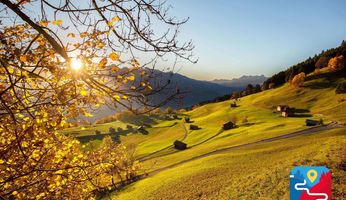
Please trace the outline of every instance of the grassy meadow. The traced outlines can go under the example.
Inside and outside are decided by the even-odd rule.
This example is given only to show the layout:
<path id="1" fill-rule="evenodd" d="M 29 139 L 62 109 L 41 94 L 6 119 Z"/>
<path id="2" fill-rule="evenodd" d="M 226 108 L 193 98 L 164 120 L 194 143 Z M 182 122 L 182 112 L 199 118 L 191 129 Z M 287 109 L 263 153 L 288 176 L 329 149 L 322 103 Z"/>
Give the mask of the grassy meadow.
<path id="1" fill-rule="evenodd" d="M 192 124 L 197 125 L 202 129 L 196 130 L 189 130 L 189 123 L 184 123 L 182 119 L 168 120 L 154 118 L 148 115 L 144 117 L 152 124 L 152 128 L 147 128 L 148 134 L 132 133 L 121 135 L 119 140 L 133 153 L 134 157 L 141 160 L 142 169 L 140 173 L 147 173 L 151 175 L 109 195 L 113 199 L 249 199 L 289 199 L 289 172 L 292 167 L 298 165 L 324 165 L 330 168 L 333 174 L 333 194 L 335 199 L 343 199 L 346 195 L 346 172 L 338 168 L 346 141 L 346 128 L 342 128 L 323 131 L 227 151 L 218 154 L 208 155 L 209 152 L 243 144 L 254 142 L 306 129 L 305 120 L 310 119 L 323 120 L 325 124 L 336 121 L 340 124 L 346 123 L 346 94 L 335 94 L 335 84 L 345 81 L 346 79 L 326 72 L 317 75 L 311 74 L 307 77 L 303 87 L 296 88 L 287 84 L 281 87 L 269 90 L 241 98 L 237 103 L 238 107 L 234 108 L 229 107 L 233 100 L 216 103 L 211 103 L 181 114 L 180 117 L 188 116 L 192 119 Z M 119 121 L 86 127 L 82 130 L 78 128 L 66 129 L 64 133 L 78 136 L 92 134 L 97 130 L 106 133 L 110 126 L 115 127 L 124 127 L 128 124 L 136 126 L 142 123 L 143 115 L 137 122 L 134 116 L 131 121 Z M 295 108 L 298 116 L 285 118 L 275 111 L 275 105 L 286 104 Z M 188 145 L 188 149 L 183 151 L 176 150 L 171 146 L 175 140 L 181 140 Z M 221 130 L 222 124 L 231 120 L 236 121 L 237 127 L 226 131 Z M 85 145 L 95 144 L 93 148 L 97 148 L 98 141 L 92 141 Z M 172 167 L 167 167 L 181 162 L 185 163 Z M 150 173 L 159 169 L 159 173 Z M 193 159 L 198 156 L 203 156 L 198 159 Z"/>

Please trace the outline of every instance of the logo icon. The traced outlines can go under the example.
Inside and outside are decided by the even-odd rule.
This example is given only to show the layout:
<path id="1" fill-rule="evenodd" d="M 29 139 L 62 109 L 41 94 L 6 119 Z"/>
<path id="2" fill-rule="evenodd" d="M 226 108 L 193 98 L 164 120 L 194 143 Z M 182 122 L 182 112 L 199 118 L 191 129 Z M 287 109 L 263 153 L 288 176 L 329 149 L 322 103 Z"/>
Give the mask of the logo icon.
<path id="1" fill-rule="evenodd" d="M 291 170 L 290 177 L 290 200 L 331 200 L 331 173 L 329 169 L 323 166 L 299 166 L 295 167 Z"/>

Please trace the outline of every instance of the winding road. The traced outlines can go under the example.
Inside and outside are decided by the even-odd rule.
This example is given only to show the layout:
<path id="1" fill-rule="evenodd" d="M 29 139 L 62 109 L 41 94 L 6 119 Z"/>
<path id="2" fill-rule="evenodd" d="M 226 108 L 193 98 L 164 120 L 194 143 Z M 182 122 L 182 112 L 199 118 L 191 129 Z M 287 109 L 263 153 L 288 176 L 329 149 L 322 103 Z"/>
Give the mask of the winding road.
<path id="1" fill-rule="evenodd" d="M 171 165 L 152 171 L 148 173 L 147 172 L 147 176 L 151 176 L 158 173 L 178 166 L 189 162 L 203 158 L 209 156 L 234 150 L 241 148 L 270 142 L 285 139 L 291 138 L 303 135 L 316 133 L 321 131 L 334 129 L 337 128 L 346 128 L 346 125 L 342 125 L 335 122 L 333 122 L 329 124 L 328 125 L 315 127 L 299 131 L 292 132 L 292 133 L 282 135 L 253 142 L 239 145 L 225 148 L 216 150 L 197 156 L 187 159 Z"/>

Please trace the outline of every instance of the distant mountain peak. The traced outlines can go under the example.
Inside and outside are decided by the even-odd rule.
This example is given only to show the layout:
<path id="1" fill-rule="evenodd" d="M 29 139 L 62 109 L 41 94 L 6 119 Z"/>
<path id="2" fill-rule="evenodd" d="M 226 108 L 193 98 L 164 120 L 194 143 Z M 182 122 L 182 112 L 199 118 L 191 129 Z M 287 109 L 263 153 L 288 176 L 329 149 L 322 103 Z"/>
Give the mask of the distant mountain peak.
<path id="1" fill-rule="evenodd" d="M 211 82 L 226 86 L 231 87 L 244 87 L 244 88 L 249 84 L 254 84 L 252 85 L 261 84 L 266 80 L 267 80 L 267 77 L 263 75 L 244 75 L 238 78 L 228 79 L 216 79 L 212 81 Z"/>

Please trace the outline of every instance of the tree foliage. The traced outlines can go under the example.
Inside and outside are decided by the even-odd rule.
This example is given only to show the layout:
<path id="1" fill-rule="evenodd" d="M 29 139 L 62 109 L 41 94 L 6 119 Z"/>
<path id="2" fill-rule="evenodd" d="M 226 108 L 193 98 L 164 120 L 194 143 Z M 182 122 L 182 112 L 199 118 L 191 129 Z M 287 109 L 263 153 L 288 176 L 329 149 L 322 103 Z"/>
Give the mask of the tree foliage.
<path id="1" fill-rule="evenodd" d="M 346 66 L 346 60 L 343 55 L 339 55 L 341 56 L 334 57 L 330 59 L 328 63 L 328 67 L 330 71 L 338 71 L 344 69 Z"/>
<path id="2" fill-rule="evenodd" d="M 262 89 L 266 90 L 270 88 L 270 84 L 274 84 L 276 88 L 277 87 L 291 81 L 296 75 L 302 72 L 306 74 L 308 74 L 314 72 L 316 68 L 319 68 L 324 67 L 327 65 L 328 61 L 331 62 L 329 59 L 333 57 L 346 56 L 346 43 L 344 40 L 341 45 L 339 47 L 330 49 L 329 50 L 323 51 L 319 54 L 314 56 L 315 57 L 310 57 L 304 61 L 292 66 L 286 70 L 273 75 L 273 76 L 267 79 L 263 84 Z"/>
<path id="3" fill-rule="evenodd" d="M 105 104 L 112 106 L 121 106 L 136 113 L 141 104 L 154 109 L 172 99 L 176 94 L 155 105 L 147 101 L 149 97 L 162 91 L 168 83 L 163 85 L 154 87 L 150 85 L 150 70 L 139 70 L 145 67 L 154 67 L 158 59 L 168 54 L 194 62 L 191 52 L 194 46 L 189 42 L 178 45 L 177 36 L 179 27 L 187 21 L 176 21 L 167 14 L 164 4 L 158 1 L 102 1 L 92 0 L 88 2 L 35 0 L 21 1 L 1 0 L 0 21 L 0 168 L 0 198 L 53 199 L 82 199 L 94 197 L 96 193 L 117 188 L 117 182 L 132 178 L 138 169 L 138 163 L 127 156 L 123 145 L 113 143 L 112 138 L 105 138 L 100 149 L 94 152 L 84 151 L 82 146 L 78 141 L 58 133 L 59 130 L 66 126 L 68 119 L 84 116 L 91 117 L 91 111 Z M 160 35 L 153 29 L 153 23 L 160 24 L 168 30 Z M 136 56 L 141 53 L 147 53 L 152 59 L 141 63 Z"/>
<path id="4" fill-rule="evenodd" d="M 291 86 L 292 84 L 295 88 L 296 87 L 302 86 L 305 78 L 305 74 L 306 73 L 302 72 L 299 74 L 295 75 L 291 82 Z"/>

